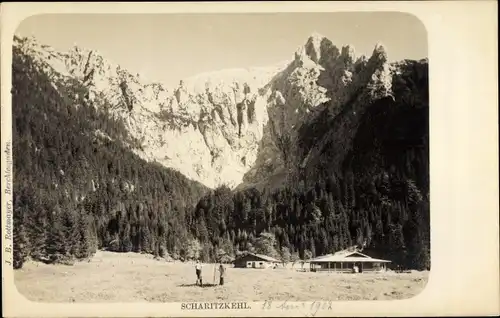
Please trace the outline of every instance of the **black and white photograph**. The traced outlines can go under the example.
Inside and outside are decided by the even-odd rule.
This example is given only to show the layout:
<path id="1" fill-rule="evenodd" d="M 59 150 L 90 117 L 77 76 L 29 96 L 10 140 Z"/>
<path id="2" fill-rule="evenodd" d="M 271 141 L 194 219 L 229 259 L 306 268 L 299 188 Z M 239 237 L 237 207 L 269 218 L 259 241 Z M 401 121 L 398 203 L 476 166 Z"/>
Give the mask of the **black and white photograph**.
<path id="1" fill-rule="evenodd" d="M 304 12 L 108 14 L 78 13 L 34 15 L 22 21 L 16 29 L 12 44 L 11 87 L 12 165 L 10 176 L 12 231 L 11 265 L 17 291 L 29 301 L 47 303 L 180 303 L 185 310 L 224 309 L 249 309 L 257 301 L 264 307 L 316 301 L 323 311 L 341 301 L 379 301 L 412 299 L 425 289 L 433 268 L 431 233 L 431 205 L 430 114 L 430 77 L 429 43 L 426 27 L 416 16 L 403 12 Z"/>

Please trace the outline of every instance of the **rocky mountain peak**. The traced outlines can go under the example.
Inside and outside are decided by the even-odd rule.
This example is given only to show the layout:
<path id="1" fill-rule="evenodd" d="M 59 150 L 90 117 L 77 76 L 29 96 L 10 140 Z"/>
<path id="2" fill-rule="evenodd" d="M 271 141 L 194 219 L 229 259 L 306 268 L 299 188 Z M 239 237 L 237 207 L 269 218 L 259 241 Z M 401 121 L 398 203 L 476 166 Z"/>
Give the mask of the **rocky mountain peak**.
<path id="1" fill-rule="evenodd" d="M 327 38 L 322 35 L 316 32 L 314 32 L 308 39 L 304 47 L 305 48 L 305 52 L 309 57 L 310 59 L 316 63 L 319 63 L 322 53 L 322 45 L 324 40 L 329 41 Z"/>
<path id="2" fill-rule="evenodd" d="M 383 44 L 381 43 L 377 43 L 373 51 L 372 55 L 380 60 L 383 60 L 385 63 L 387 60 L 387 53 L 385 48 Z"/>

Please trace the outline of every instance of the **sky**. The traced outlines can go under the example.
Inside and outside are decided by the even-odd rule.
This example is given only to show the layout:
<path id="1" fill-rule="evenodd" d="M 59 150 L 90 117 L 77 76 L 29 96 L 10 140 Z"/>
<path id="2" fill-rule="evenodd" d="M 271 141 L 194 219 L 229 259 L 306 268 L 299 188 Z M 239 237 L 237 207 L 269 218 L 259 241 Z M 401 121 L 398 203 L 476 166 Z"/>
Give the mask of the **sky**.
<path id="1" fill-rule="evenodd" d="M 299 46 L 304 45 L 310 35 L 316 33 L 324 35 L 339 47 L 349 44 L 355 48 L 356 54 L 371 55 L 376 43 L 382 43 L 386 48 L 389 60 L 416 59 L 427 57 L 427 34 L 424 26 L 417 18 L 409 14 L 385 12 L 356 12 L 346 13 L 330 12 L 323 13 L 201 14 L 56 14 L 32 16 L 21 23 L 16 32 L 19 36 L 34 36 L 39 42 L 63 51 L 68 50 L 74 45 L 96 50 L 103 56 L 127 69 L 132 73 L 138 73 L 151 80 L 163 82 L 168 85 L 175 85 L 181 79 L 201 73 L 223 69 L 271 65 L 291 59 Z"/>

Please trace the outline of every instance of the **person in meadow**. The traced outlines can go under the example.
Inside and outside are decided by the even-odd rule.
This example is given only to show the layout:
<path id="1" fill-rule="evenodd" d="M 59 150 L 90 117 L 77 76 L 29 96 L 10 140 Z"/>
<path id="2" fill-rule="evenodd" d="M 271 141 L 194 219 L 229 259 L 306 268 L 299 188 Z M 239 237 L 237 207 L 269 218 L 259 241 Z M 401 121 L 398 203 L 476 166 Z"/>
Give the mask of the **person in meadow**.
<path id="1" fill-rule="evenodd" d="M 196 284 L 197 286 L 199 281 L 201 287 L 202 285 L 203 287 L 202 278 L 202 266 L 198 259 L 196 262 L 195 269 L 196 267 L 196 275 L 197 277 Z"/>
<path id="2" fill-rule="evenodd" d="M 225 272 L 226 270 L 223 265 L 222 262 L 219 267 L 220 276 L 220 280 L 219 285 L 224 285 Z"/>
<path id="3" fill-rule="evenodd" d="M 357 273 L 357 268 L 356 264 L 353 264 L 352 266 L 352 270 L 350 271 L 354 274 L 355 273 Z"/>

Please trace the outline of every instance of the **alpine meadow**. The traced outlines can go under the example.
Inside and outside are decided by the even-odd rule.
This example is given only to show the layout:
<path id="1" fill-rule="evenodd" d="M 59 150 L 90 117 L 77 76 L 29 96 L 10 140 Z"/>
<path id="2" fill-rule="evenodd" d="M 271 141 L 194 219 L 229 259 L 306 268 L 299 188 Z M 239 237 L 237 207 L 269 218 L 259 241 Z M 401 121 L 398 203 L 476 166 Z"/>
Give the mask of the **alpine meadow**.
<path id="1" fill-rule="evenodd" d="M 272 66 L 215 71 L 183 79 L 174 87 L 147 80 L 115 63 L 92 48 L 75 47 L 64 53 L 33 38 L 15 36 L 13 45 L 12 82 L 14 268 L 19 272 L 31 261 L 61 267 L 86 262 L 103 253 L 135 253 L 166 262 L 230 263 L 245 255 L 267 255 L 285 264 L 306 262 L 320 256 L 354 248 L 376 258 L 390 260 L 389 270 L 430 270 L 429 125 L 429 84 L 427 59 L 389 62 L 390 50 L 374 42 L 372 54 L 358 56 L 352 47 L 314 33 L 284 62 Z"/>

